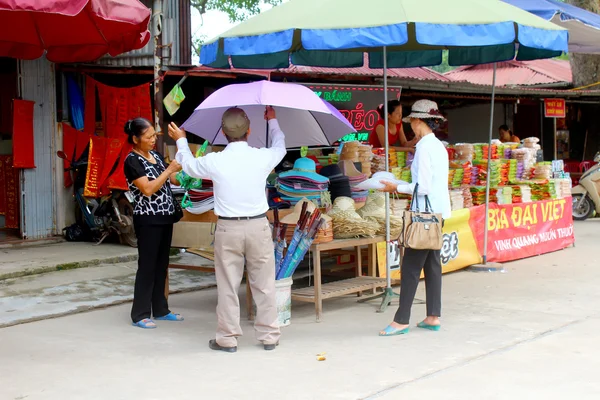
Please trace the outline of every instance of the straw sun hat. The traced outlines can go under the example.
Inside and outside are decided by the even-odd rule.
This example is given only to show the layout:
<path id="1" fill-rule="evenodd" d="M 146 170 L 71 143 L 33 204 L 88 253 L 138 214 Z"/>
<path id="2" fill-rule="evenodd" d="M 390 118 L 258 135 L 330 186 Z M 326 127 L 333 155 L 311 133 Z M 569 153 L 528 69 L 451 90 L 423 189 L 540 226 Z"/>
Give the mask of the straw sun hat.
<path id="1" fill-rule="evenodd" d="M 447 120 L 443 116 L 439 110 L 436 102 L 429 100 L 418 100 L 412 105 L 410 114 L 403 118 L 403 122 L 410 122 L 411 119 L 438 119 L 443 121 Z"/>
<path id="2" fill-rule="evenodd" d="M 365 236 L 375 236 L 379 228 L 379 224 L 373 221 L 365 220 L 356 212 L 354 199 L 348 197 L 338 197 L 334 202 L 333 207 L 329 214 L 332 217 L 334 237 L 338 239 L 351 238 Z"/>

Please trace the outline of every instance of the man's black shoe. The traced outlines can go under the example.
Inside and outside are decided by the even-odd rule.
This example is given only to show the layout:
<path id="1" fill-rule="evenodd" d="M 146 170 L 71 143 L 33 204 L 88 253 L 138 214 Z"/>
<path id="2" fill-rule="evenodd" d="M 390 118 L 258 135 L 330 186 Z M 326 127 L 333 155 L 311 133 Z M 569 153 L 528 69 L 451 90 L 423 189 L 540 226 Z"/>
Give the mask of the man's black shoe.
<path id="1" fill-rule="evenodd" d="M 279 344 L 279 342 L 275 344 L 264 344 L 264 350 L 269 351 L 275 350 L 276 348 Z"/>
<path id="2" fill-rule="evenodd" d="M 221 346 L 217 343 L 215 339 L 213 339 L 209 341 L 209 345 L 210 349 L 214 350 L 227 352 L 229 353 L 233 353 L 237 352 L 237 346 L 231 347 L 225 347 Z"/>

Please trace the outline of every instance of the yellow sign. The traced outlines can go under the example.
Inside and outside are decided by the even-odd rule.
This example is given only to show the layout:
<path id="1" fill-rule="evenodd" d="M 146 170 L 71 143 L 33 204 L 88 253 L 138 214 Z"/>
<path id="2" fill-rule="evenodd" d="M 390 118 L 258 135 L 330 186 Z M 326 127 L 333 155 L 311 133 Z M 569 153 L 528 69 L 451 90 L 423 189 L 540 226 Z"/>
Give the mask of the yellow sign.
<path id="1" fill-rule="evenodd" d="M 442 272 L 446 273 L 465 268 L 472 265 L 480 263 L 482 260 L 478 250 L 474 236 L 469 224 L 470 216 L 470 209 L 462 209 L 453 212 L 451 218 L 446 220 L 443 230 L 443 246 L 441 250 L 442 266 Z M 385 242 L 377 243 L 377 258 L 379 277 L 386 277 L 386 249 Z M 396 280 L 400 279 L 400 270 L 391 271 L 391 276 L 392 280 Z"/>

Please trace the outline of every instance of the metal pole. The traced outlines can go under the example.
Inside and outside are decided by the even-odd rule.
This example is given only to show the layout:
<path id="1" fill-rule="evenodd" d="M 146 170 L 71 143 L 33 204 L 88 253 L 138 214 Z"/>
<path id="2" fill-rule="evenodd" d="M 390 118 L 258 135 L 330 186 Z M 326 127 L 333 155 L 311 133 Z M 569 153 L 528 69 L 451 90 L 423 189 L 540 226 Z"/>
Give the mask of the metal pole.
<path id="1" fill-rule="evenodd" d="M 553 118 L 553 122 L 554 138 L 553 142 L 554 150 L 554 160 L 556 160 L 558 159 L 557 144 L 557 119 L 555 118 Z"/>
<path id="2" fill-rule="evenodd" d="M 493 68 L 493 75 L 492 90 L 491 105 L 490 122 L 488 144 L 488 161 L 487 166 L 486 189 L 485 215 L 484 238 L 483 263 L 485 266 L 487 263 L 488 237 L 489 202 L 490 184 L 491 161 L 492 155 L 492 142 L 494 118 L 495 96 L 496 73 L 497 65 L 498 64 L 494 63 Z"/>
<path id="3" fill-rule="evenodd" d="M 162 123 L 162 112 L 163 102 L 161 74 L 162 64 L 162 22 L 163 4 L 162 0 L 154 0 L 152 7 L 152 22 L 154 41 L 154 120 L 155 130 L 158 135 L 157 147 L 159 152 L 162 153 L 163 151 Z"/>
<path id="4" fill-rule="evenodd" d="M 387 49 L 384 45 L 383 50 L 383 66 L 384 100 L 384 129 L 385 161 L 385 165 L 386 171 L 390 172 L 389 163 L 389 143 L 388 134 L 389 130 L 388 113 L 388 93 L 387 70 Z M 390 206 L 389 193 L 385 193 L 385 221 L 386 243 L 386 285 L 388 289 L 391 288 L 391 283 L 390 258 L 388 254 L 390 239 Z"/>

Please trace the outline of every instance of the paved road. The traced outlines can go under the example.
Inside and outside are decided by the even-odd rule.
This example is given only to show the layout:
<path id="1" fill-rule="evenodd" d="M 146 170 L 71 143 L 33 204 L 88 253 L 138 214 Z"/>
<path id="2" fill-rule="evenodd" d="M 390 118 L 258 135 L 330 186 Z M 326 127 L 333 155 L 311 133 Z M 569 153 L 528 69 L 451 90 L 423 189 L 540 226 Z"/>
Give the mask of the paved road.
<path id="1" fill-rule="evenodd" d="M 507 264 L 505 273 L 458 272 L 444 277 L 444 303 L 443 330 L 438 333 L 414 329 L 405 337 L 379 338 L 376 333 L 392 319 L 394 308 L 383 314 L 374 313 L 377 304 L 357 304 L 354 297 L 325 301 L 323 322 L 316 324 L 311 305 L 293 304 L 292 326 L 285 328 L 281 345 L 275 352 L 265 352 L 255 342 L 251 326 L 244 321 L 245 336 L 240 339 L 238 354 L 227 354 L 210 351 L 206 342 L 214 336 L 216 293 L 213 289 L 171 296 L 171 308 L 187 317 L 183 323 L 160 323 L 157 330 L 145 331 L 131 327 L 128 320 L 129 304 L 96 311 L 0 329 L 0 399 L 148 399 L 433 399 L 600 399 L 600 360 L 600 310 L 600 276 L 598 244 L 599 220 L 576 224 L 577 247 L 551 254 Z M 416 305 L 413 310 L 415 323 L 424 315 L 424 305 Z M 318 362 L 315 355 L 321 352 L 327 352 L 327 361 Z M 417 294 L 423 299 L 423 286 Z"/>

